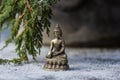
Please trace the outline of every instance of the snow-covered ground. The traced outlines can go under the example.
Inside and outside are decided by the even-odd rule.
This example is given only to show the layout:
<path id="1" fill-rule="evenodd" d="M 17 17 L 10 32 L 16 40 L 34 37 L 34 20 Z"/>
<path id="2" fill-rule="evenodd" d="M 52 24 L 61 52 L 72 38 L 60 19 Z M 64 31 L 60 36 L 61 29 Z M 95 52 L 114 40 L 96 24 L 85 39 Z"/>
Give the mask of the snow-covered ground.
<path id="1" fill-rule="evenodd" d="M 45 63 L 45 56 L 49 50 L 49 48 L 47 47 L 42 47 L 41 51 L 41 55 L 37 55 L 39 56 L 37 58 L 38 62 L 34 62 L 30 55 L 29 58 L 30 62 L 26 64 L 18 65 L 0 65 L 0 80 L 120 80 L 120 49 L 90 49 L 70 48 L 66 48 L 66 54 L 67 52 L 70 68 L 70 70 L 66 71 L 56 71 L 58 72 L 53 71 L 49 71 L 43 70 L 43 67 Z M 10 44 L 8 47 L 1 51 L 0 52 L 0 58 L 5 58 L 9 59 L 17 57 L 15 50 L 15 48 L 14 44 Z M 1 42 L 0 45 L 0 47 L 2 47 L 4 43 Z"/>

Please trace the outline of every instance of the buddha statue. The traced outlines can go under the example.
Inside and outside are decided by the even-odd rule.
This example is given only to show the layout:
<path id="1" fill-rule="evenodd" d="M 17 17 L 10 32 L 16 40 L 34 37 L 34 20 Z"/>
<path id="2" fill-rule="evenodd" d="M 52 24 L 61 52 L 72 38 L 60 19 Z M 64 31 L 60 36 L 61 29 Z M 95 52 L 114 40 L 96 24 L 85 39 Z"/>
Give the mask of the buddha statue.
<path id="1" fill-rule="evenodd" d="M 62 38 L 62 31 L 58 24 L 57 24 L 53 31 L 55 38 L 56 39 L 53 39 L 50 43 L 50 50 L 46 56 L 46 64 L 44 65 L 44 69 L 51 70 L 68 70 L 69 68 L 67 57 L 67 55 L 65 53 L 65 42 Z"/>

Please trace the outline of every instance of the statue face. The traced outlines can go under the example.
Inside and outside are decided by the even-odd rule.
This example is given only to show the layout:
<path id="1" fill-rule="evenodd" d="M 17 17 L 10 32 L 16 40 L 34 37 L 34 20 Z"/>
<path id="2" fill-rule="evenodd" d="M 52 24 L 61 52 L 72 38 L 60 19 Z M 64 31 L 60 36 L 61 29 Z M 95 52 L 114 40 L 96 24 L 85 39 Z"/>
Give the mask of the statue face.
<path id="1" fill-rule="evenodd" d="M 55 31 L 54 33 L 55 37 L 59 38 L 60 36 L 60 31 Z"/>

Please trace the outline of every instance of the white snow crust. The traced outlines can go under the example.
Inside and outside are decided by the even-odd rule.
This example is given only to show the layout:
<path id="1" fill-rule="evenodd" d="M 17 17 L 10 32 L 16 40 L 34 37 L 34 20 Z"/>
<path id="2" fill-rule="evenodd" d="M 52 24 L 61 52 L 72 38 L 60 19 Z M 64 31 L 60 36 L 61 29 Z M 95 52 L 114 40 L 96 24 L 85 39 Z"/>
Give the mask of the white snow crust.
<path id="1" fill-rule="evenodd" d="M 120 80 L 120 49 L 104 49 L 94 48 L 90 49 L 84 48 L 66 48 L 66 53 L 68 56 L 69 63 L 70 69 L 71 70 L 65 71 L 49 71 L 43 70 L 43 67 L 45 63 L 45 55 L 48 53 L 49 49 L 48 47 L 43 46 L 41 50 L 41 55 L 38 55 L 37 60 L 39 62 L 35 62 L 33 61 L 31 56 L 29 56 L 29 60 L 30 62 L 26 64 L 18 65 L 8 64 L 4 65 L 0 65 L 0 80 Z M 14 44 L 10 44 L 8 47 L 1 51 L 0 52 L 0 58 L 9 59 L 16 58 L 18 57 L 15 50 L 15 46 Z M 0 45 L 0 49 L 4 44 L 4 42 L 1 42 Z"/>

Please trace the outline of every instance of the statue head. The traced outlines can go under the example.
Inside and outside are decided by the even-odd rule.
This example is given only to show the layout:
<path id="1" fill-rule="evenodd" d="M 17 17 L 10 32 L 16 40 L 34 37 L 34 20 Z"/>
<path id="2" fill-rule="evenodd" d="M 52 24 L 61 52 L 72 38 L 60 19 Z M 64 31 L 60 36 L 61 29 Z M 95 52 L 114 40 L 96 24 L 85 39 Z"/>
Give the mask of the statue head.
<path id="1" fill-rule="evenodd" d="M 60 24 L 57 24 L 53 31 L 53 32 L 56 38 L 57 37 L 62 37 L 62 31 L 59 25 Z"/>

